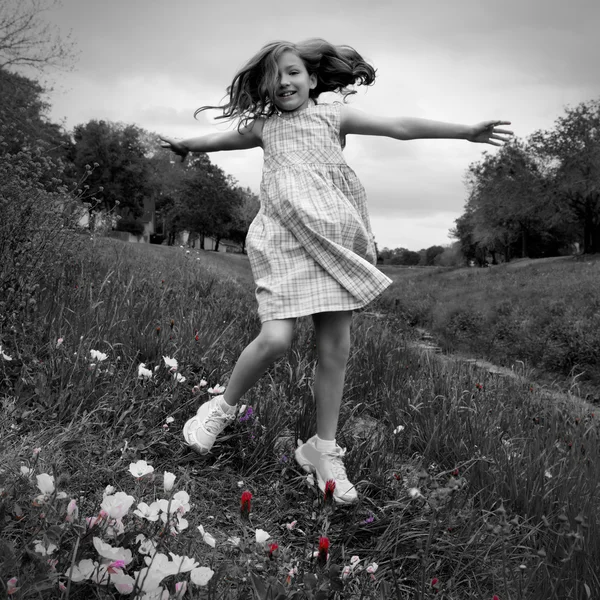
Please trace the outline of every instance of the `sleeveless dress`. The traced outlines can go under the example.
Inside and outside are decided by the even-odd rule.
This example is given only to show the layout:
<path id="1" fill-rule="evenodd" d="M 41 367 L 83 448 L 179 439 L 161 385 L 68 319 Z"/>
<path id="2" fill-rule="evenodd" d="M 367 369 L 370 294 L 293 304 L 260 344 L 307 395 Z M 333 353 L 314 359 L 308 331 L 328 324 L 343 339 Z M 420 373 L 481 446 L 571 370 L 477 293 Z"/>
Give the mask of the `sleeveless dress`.
<path id="1" fill-rule="evenodd" d="M 343 141 L 340 137 L 341 104 L 311 104 L 301 112 L 275 114 L 264 122 L 263 133 L 264 164 L 260 193 L 260 209 L 249 228 L 246 245 L 256 289 L 260 322 L 310 315 L 321 312 L 354 310 L 364 307 L 390 285 L 391 280 L 376 268 L 376 252 L 367 209 L 365 191 L 353 170 L 346 163 L 342 154 Z"/>

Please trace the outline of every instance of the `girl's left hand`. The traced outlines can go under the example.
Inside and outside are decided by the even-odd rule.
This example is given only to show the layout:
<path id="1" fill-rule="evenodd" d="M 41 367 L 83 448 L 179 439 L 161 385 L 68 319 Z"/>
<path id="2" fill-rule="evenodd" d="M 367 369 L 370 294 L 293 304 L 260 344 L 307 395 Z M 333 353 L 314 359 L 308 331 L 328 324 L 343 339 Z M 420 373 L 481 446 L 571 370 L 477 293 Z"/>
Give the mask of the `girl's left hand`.
<path id="1" fill-rule="evenodd" d="M 487 143 L 496 146 L 500 146 L 509 141 L 511 136 L 513 135 L 513 131 L 499 128 L 497 127 L 504 125 L 509 125 L 512 123 L 508 121 L 502 121 L 494 120 L 492 121 L 485 121 L 474 125 L 472 133 L 467 139 L 472 142 L 479 143 Z"/>

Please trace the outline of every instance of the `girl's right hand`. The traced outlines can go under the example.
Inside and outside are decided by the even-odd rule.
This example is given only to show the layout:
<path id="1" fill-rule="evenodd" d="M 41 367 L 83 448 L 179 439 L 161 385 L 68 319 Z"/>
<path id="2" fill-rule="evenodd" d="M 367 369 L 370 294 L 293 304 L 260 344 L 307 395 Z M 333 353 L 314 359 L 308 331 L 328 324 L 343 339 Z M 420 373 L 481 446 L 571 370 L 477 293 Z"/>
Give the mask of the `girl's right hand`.
<path id="1" fill-rule="evenodd" d="M 177 155 L 181 157 L 181 162 L 185 162 L 184 161 L 189 151 L 182 143 L 172 138 L 160 136 L 159 139 L 163 141 L 160 143 L 161 147 L 169 149 Z"/>

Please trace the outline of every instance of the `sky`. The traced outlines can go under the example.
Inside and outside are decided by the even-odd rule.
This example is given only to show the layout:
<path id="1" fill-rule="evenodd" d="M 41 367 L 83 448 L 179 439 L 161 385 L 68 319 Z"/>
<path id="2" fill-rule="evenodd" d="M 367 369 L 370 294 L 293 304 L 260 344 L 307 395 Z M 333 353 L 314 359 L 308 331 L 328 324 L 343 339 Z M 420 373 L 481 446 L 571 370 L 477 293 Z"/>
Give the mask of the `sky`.
<path id="1" fill-rule="evenodd" d="M 198 106 L 220 103 L 236 71 L 266 43 L 275 40 L 299 41 L 319 36 L 333 43 L 351 45 L 377 68 L 377 82 L 348 99 L 354 108 L 378 115 L 419 117 L 468 124 L 490 119 L 509 120 L 514 134 L 524 139 L 538 129 L 550 130 L 566 108 L 600 97 L 597 59 L 600 54 L 600 2 L 593 0 L 359 0 L 248 1 L 236 0 L 65 0 L 46 14 L 46 19 L 74 38 L 79 54 L 73 70 L 51 74 L 54 90 L 49 94 L 51 120 L 63 123 L 68 130 L 93 118 L 133 124 L 158 134 L 184 138 L 227 129 L 228 125 L 214 121 L 215 112 L 192 116 Z M 412 250 L 453 243 L 448 233 L 464 209 L 467 193 L 463 179 L 470 164 L 481 160 L 484 152 L 496 153 L 496 147 L 459 140 L 424 140 L 402 141 L 378 137 L 348 136 L 345 157 L 367 190 L 373 232 L 379 249 L 404 247 Z M 258 194 L 261 176 L 262 149 L 213 153 L 211 160 Z"/>

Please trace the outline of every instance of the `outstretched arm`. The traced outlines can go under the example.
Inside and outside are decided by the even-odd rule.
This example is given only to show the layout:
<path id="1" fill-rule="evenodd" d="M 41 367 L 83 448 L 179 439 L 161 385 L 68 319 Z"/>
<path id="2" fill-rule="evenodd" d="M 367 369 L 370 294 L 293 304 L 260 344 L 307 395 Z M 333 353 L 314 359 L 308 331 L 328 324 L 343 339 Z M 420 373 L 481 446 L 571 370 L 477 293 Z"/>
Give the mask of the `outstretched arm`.
<path id="1" fill-rule="evenodd" d="M 498 120 L 486 121 L 473 125 L 457 124 L 418 118 L 406 117 L 383 117 L 370 115 L 343 105 L 341 116 L 341 135 L 354 134 L 384 136 L 401 140 L 424 139 L 463 139 L 473 142 L 484 143 L 499 146 L 508 141 L 513 132 L 509 130 L 497 128 L 502 125 L 509 125 L 511 122 Z"/>
<path id="2" fill-rule="evenodd" d="M 246 149 L 262 146 L 262 121 L 256 121 L 251 125 L 237 130 L 225 132 L 216 132 L 203 136 L 181 140 L 176 139 L 160 135 L 161 147 L 169 149 L 182 158 L 182 163 L 189 152 L 210 152 Z"/>

